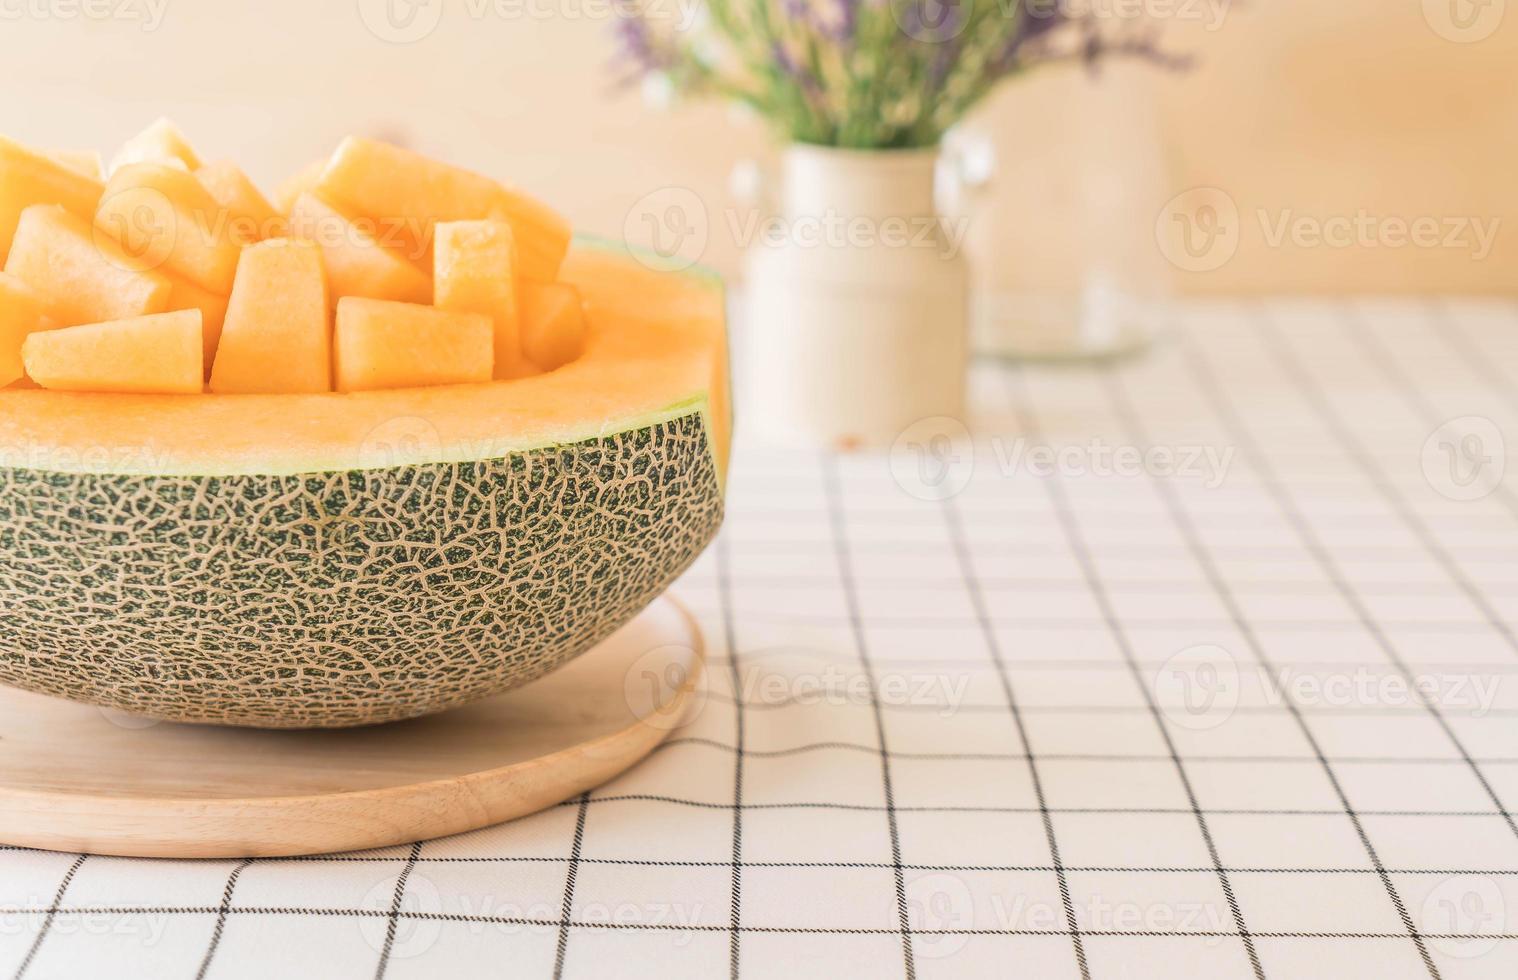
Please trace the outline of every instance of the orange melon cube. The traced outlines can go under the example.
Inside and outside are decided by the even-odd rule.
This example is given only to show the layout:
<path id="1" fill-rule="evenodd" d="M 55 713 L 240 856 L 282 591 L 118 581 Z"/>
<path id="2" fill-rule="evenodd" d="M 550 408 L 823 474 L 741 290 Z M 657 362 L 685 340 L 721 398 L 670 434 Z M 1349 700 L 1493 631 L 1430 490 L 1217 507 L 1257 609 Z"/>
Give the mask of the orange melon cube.
<path id="1" fill-rule="evenodd" d="M 215 357 L 229 303 L 229 297 L 210 292 L 181 277 L 166 275 L 173 284 L 166 311 L 199 310 L 202 318 L 202 336 L 204 348 L 204 373 L 209 376 Z"/>
<path id="2" fill-rule="evenodd" d="M 44 388 L 71 391 L 134 393 L 197 394 L 202 391 L 202 346 L 199 311 L 189 310 L 32 333 L 23 344 L 23 358 L 27 374 Z"/>
<path id="3" fill-rule="evenodd" d="M 147 269 L 107 236 L 98 233 L 89 223 L 57 205 L 36 205 L 23 210 L 5 269 L 44 296 L 48 315 L 62 327 L 129 318 L 165 312 L 174 287 L 168 276 Z"/>
<path id="4" fill-rule="evenodd" d="M 135 163 L 118 168 L 108 182 L 95 217 L 95 225 L 152 268 L 160 266 L 215 294 L 229 294 L 235 274 L 240 247 L 230 234 L 228 215 L 200 182 L 188 171 L 157 163 Z"/>
<path id="5" fill-rule="evenodd" d="M 432 297 L 431 279 L 414 266 L 379 244 L 369 233 L 315 194 L 299 195 L 290 215 L 290 236 L 312 242 L 320 247 L 333 299 L 351 296 L 415 303 L 429 303 Z"/>
<path id="6" fill-rule="evenodd" d="M 478 314 L 443 311 L 429 306 L 347 297 L 337 303 L 334 349 L 336 388 L 340 392 L 490 382 L 493 375 L 494 325 L 489 317 Z"/>
<path id="7" fill-rule="evenodd" d="M 93 217 L 104 189 L 101 182 L 6 138 L 0 136 L 0 263 L 7 257 L 21 214 L 27 207 L 37 204 L 59 205 L 82 218 L 89 219 Z"/>
<path id="8" fill-rule="evenodd" d="M 89 179 L 103 183 L 106 177 L 104 162 L 99 151 L 93 150 L 78 151 L 50 149 L 42 151 L 44 155 L 55 162 Z"/>
<path id="9" fill-rule="evenodd" d="M 431 241 L 434 223 L 495 218 L 510 223 L 515 236 L 521 275 L 549 281 L 555 278 L 568 248 L 572 230 L 566 220 L 548 207 L 485 176 L 438 162 L 419 154 L 372 139 L 349 137 L 337 149 L 318 181 L 317 193 L 351 213 L 393 225 L 402 234 L 407 258 L 431 269 Z"/>
<path id="10" fill-rule="evenodd" d="M 248 245 L 268 238 L 283 237 L 286 225 L 273 206 L 239 167 L 229 161 L 217 161 L 195 171 L 195 176 L 227 216 L 230 236 L 240 245 Z"/>
<path id="11" fill-rule="evenodd" d="M 521 318 L 520 323 L 522 348 L 526 358 L 543 371 L 551 371 L 578 358 L 583 351 L 587 327 L 582 299 L 579 293 L 573 286 L 559 283 L 544 283 L 527 280 L 520 283 Z"/>
<path id="12" fill-rule="evenodd" d="M 311 393 L 331 391 L 332 374 L 331 333 L 326 282 L 319 249 L 310 243 L 288 239 L 271 239 L 244 249 L 210 380 L 210 390 L 215 393 Z"/>
<path id="13" fill-rule="evenodd" d="M 44 298 L 18 278 L 0 272 L 0 388 L 22 379 L 25 373 L 21 355 L 22 345 L 30 334 L 44 328 L 46 324 Z"/>
<path id="14" fill-rule="evenodd" d="M 495 330 L 495 373 L 497 378 L 520 377 L 524 369 L 519 333 L 515 270 L 516 264 L 514 237 L 510 225 L 499 221 L 462 221 L 437 223 L 435 248 L 434 303 L 439 309 L 483 314 L 492 318 Z"/>
<path id="15" fill-rule="evenodd" d="M 111 165 L 112 174 L 122 167 L 145 162 L 160 163 L 171 162 L 181 166 L 187 171 L 199 170 L 202 162 L 174 123 L 166 118 L 160 118 L 125 143 L 113 158 Z"/>
<path id="16" fill-rule="evenodd" d="M 327 165 L 327 158 L 323 158 L 310 164 L 287 179 L 276 188 L 273 200 L 274 205 L 280 214 L 289 215 L 295 206 L 297 199 L 303 194 L 314 192 L 316 186 Z"/>

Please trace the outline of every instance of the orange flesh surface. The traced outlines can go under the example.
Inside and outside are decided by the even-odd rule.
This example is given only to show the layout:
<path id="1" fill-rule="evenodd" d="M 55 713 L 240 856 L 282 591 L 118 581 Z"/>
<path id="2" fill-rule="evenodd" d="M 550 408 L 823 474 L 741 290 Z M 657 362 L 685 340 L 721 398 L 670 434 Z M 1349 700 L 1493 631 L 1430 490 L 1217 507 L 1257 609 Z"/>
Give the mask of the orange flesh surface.
<path id="1" fill-rule="evenodd" d="M 415 463 L 492 458 L 519 449 L 587 439 L 632 427 L 637 420 L 691 411 L 690 403 L 706 400 L 719 467 L 724 469 L 731 427 L 723 294 L 719 282 L 698 275 L 661 273 L 611 249 L 591 246 L 572 250 L 560 275 L 581 290 L 586 302 L 587 332 L 585 354 L 556 372 L 512 381 L 349 394 L 269 395 L 206 395 L 182 398 L 9 389 L 0 392 L 0 465 L 18 465 L 16 450 L 35 449 L 57 469 L 185 475 L 254 473 L 287 474 L 360 468 L 374 463 L 364 447 L 378 427 L 397 418 L 424 419 L 438 435 L 415 448 Z"/>
<path id="2" fill-rule="evenodd" d="M 338 302 L 333 342 L 336 388 L 340 393 L 488 382 L 493 378 L 494 325 L 489 317 L 478 314 L 444 311 L 428 306 L 351 297 Z"/>
<path id="3" fill-rule="evenodd" d="M 0 387 L 22 378 L 24 371 L 21 355 L 22 345 L 27 337 L 44 325 L 44 305 L 42 297 L 24 283 L 13 277 L 0 272 Z"/>
<path id="4" fill-rule="evenodd" d="M 394 251 L 384 247 L 369 234 L 370 229 L 385 235 L 388 230 L 370 224 L 361 228 L 325 201 L 310 193 L 303 193 L 296 200 L 289 217 L 291 236 L 313 242 L 321 247 L 330 290 L 334 299 L 349 296 L 360 296 L 420 304 L 432 302 L 432 284 L 429 277 Z"/>
<path id="5" fill-rule="evenodd" d="M 188 280 L 210 292 L 226 296 L 230 291 L 239 255 L 239 244 L 231 238 L 228 216 L 194 175 L 184 170 L 157 162 L 128 165 L 111 175 L 94 220 L 97 229 L 116 239 L 129 254 Z"/>
<path id="6" fill-rule="evenodd" d="M 87 221 L 92 219 L 103 192 L 103 183 L 80 173 L 63 163 L 46 157 L 6 138 L 0 137 L 0 263 L 6 259 L 23 210 L 28 206 L 39 203 L 60 205 L 76 216 Z"/>
<path id="7" fill-rule="evenodd" d="M 4 271 L 20 278 L 44 296 L 48 304 L 48 315 L 62 326 L 88 324 L 152 314 L 167 311 L 174 285 L 167 275 L 141 269 L 141 263 L 84 220 L 59 206 L 37 205 L 24 210 Z"/>
<path id="8" fill-rule="evenodd" d="M 494 325 L 495 377 L 499 379 L 519 377 L 526 374 L 519 334 L 514 236 L 508 223 L 494 221 L 440 222 L 436 227 L 434 289 L 436 306 L 441 309 L 482 314 L 490 317 Z"/>
<path id="9" fill-rule="evenodd" d="M 273 239 L 244 249 L 210 378 L 210 391 L 228 394 L 260 392 L 289 393 L 317 393 L 331 390 L 331 337 L 325 279 L 318 248 L 308 243 L 283 239 Z"/>
<path id="10" fill-rule="evenodd" d="M 528 281 L 523 283 L 522 296 L 521 341 L 523 351 L 528 360 L 542 370 L 552 371 L 578 357 L 584 343 L 585 323 L 583 304 L 580 294 L 573 286 L 561 283 L 539 283 Z"/>
<path id="11" fill-rule="evenodd" d="M 23 344 L 23 355 L 28 376 L 45 388 L 66 391 L 178 394 L 198 394 L 202 389 L 202 343 L 199 311 L 190 310 L 34 333 Z"/>

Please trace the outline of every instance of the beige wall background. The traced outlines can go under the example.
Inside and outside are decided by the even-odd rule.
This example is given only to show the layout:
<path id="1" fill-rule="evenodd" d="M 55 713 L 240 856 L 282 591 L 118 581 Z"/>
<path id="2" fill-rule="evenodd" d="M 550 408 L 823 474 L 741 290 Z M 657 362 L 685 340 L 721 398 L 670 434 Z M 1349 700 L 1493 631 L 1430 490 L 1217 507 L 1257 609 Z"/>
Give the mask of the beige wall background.
<path id="1" fill-rule="evenodd" d="M 982 281 L 995 288 L 1060 287 L 1095 259 L 1189 292 L 1518 292 L 1518 11 L 1502 0 L 1142 0 L 1168 21 L 1170 47 L 1195 53 L 1197 68 L 1171 76 L 1122 66 L 1093 82 L 1077 71 L 1051 70 L 1007 87 L 967 124 L 958 139 L 994 146 L 998 175 L 975 199 L 973 250 Z M 513 181 L 558 205 L 582 228 L 642 240 L 648 197 L 672 185 L 692 193 L 703 211 L 707 261 L 737 271 L 742 207 L 729 193 L 729 173 L 739 160 L 768 158 L 771 146 L 761 125 L 716 105 L 651 108 L 634 92 L 616 90 L 609 64 L 613 15 L 607 0 L 446 0 L 417 14 L 438 21 L 426 37 L 404 44 L 372 15 L 394 0 L 0 0 L 0 131 L 38 145 L 110 148 L 160 113 L 175 118 L 209 157 L 235 156 L 267 187 L 323 153 L 348 131 L 379 133 Z M 1403 241 L 1437 222 L 1439 240 Z M 1190 222 L 1194 239 L 1178 253 L 1175 234 Z M 1474 224 L 1491 233 L 1483 251 Z"/>

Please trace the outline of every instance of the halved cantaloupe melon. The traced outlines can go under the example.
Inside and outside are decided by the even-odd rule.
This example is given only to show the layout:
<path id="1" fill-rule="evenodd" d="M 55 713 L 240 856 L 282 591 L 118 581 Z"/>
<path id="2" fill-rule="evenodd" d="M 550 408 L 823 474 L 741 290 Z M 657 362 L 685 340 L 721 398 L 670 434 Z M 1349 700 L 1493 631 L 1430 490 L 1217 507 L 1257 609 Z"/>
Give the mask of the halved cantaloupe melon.
<path id="1" fill-rule="evenodd" d="M 158 163 L 136 163 L 117 168 L 107 184 L 94 220 L 97 228 L 114 238 L 125 250 L 151 267 L 161 267 L 213 293 L 226 296 L 231 289 L 240 249 L 231 232 L 228 215 L 195 176 L 187 171 Z"/>
<path id="2" fill-rule="evenodd" d="M 520 377 L 530 372 L 524 364 L 519 332 L 514 237 L 509 224 L 499 221 L 440 222 L 436 227 L 434 287 L 434 304 L 440 309 L 481 314 L 491 317 L 494 325 L 495 377 L 505 379 Z"/>
<path id="3" fill-rule="evenodd" d="M 198 394 L 202 389 L 202 346 L 200 314 L 196 309 L 32 333 L 22 345 L 26 374 L 44 388 L 60 391 L 101 393 Z"/>
<path id="4" fill-rule="evenodd" d="M 166 118 L 160 118 L 126 142 L 112 159 L 111 174 L 123 167 L 144 162 L 158 163 L 173 162 L 187 171 L 195 171 L 201 167 L 201 160 L 174 123 Z"/>
<path id="5" fill-rule="evenodd" d="M 384 299 L 410 303 L 426 303 L 431 301 L 432 284 L 428 276 L 389 250 L 379 245 L 373 237 L 315 194 L 306 193 L 299 196 L 289 215 L 291 237 L 316 243 L 321 249 L 333 300 L 349 296 Z"/>
<path id="6" fill-rule="evenodd" d="M 42 294 L 48 305 L 48 315 L 62 326 L 94 323 L 165 312 L 170 301 L 174 285 L 167 276 L 142 268 L 141 261 L 127 254 L 115 242 L 72 213 L 56 205 L 34 205 L 23 212 L 4 268 Z"/>
<path id="7" fill-rule="evenodd" d="M 0 388 L 22 379 L 25 373 L 21 353 L 22 344 L 30 334 L 42 328 L 45 323 L 45 304 L 42 296 L 22 281 L 0 271 Z"/>
<path id="8" fill-rule="evenodd" d="M 559 371 L 514 382 L 341 394 L 170 397 L 11 390 L 0 392 L 0 596 L 8 615 L 0 637 L 0 683 L 167 718 L 276 727 L 355 725 L 421 715 L 497 693 L 563 665 L 637 614 L 695 559 L 715 535 L 722 515 L 722 475 L 729 427 L 721 286 L 694 273 L 660 274 L 609 250 L 577 249 L 562 274 L 586 295 L 589 324 L 585 354 Z"/>
<path id="9" fill-rule="evenodd" d="M 494 325 L 489 317 L 472 313 L 446 311 L 427 306 L 353 297 L 338 301 L 333 342 L 336 390 L 346 392 L 489 382 L 493 377 Z"/>
<path id="10" fill-rule="evenodd" d="M 225 394 L 265 392 L 310 393 L 331 391 L 332 380 L 331 330 L 325 276 L 318 248 L 309 243 L 287 239 L 271 239 L 244 249 L 210 378 L 210 391 Z"/>
<path id="11" fill-rule="evenodd" d="M 521 284 L 521 339 L 524 356 L 541 370 L 552 371 L 577 358 L 583 346 L 586 328 L 583 304 L 579 291 L 569 284 L 526 281 Z"/>
<path id="12" fill-rule="evenodd" d="M 435 222 L 489 219 L 507 220 L 514 232 L 521 275 L 547 281 L 554 280 L 570 243 L 571 231 L 568 221 L 546 206 L 490 178 L 375 140 L 350 136 L 335 151 L 318 181 L 316 192 L 349 213 L 392 224 L 405 241 L 407 257 L 429 270 L 432 266 L 432 235 Z"/>
<path id="13" fill-rule="evenodd" d="M 218 161 L 204 166 L 194 172 L 196 178 L 226 215 L 230 237 L 240 245 L 246 245 L 269 238 L 284 237 L 286 225 L 282 218 L 247 175 L 235 164 L 229 161 Z"/>
<path id="14" fill-rule="evenodd" d="M 38 204 L 59 205 L 81 218 L 92 219 L 104 189 L 103 184 L 5 137 L 0 137 L 0 262 L 5 262 L 22 213 L 27 207 Z"/>

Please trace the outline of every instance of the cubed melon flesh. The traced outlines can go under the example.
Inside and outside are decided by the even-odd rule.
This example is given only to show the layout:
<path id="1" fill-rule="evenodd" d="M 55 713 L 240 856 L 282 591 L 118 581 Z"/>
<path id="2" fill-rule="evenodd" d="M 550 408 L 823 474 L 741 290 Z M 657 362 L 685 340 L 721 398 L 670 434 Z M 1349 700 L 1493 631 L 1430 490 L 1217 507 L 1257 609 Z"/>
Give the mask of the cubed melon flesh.
<path id="1" fill-rule="evenodd" d="M 515 235 L 521 275 L 548 281 L 555 279 L 569 245 L 572 230 L 565 219 L 546 206 L 487 177 L 429 159 L 417 153 L 371 139 L 350 137 L 339 146 L 319 179 L 316 192 L 349 213 L 393 224 L 405 235 L 407 256 L 430 270 L 433 223 L 494 218 L 509 222 Z"/>
<path id="2" fill-rule="evenodd" d="M 209 384 L 213 393 L 314 393 L 331 391 L 331 331 L 325 278 L 319 249 L 310 243 L 286 239 L 271 239 L 244 249 Z"/>
<path id="3" fill-rule="evenodd" d="M 442 311 L 428 306 L 349 297 L 338 301 L 334 341 L 336 388 L 343 392 L 488 382 L 492 380 L 494 329 L 491 318 L 477 314 Z"/>
<path id="4" fill-rule="evenodd" d="M 231 290 L 241 246 L 231 237 L 228 216 L 202 184 L 189 172 L 159 163 L 135 163 L 118 168 L 108 182 L 95 217 L 96 226 L 116 239 L 128 252 L 154 267 L 161 266 L 214 293 L 225 295 Z"/>
<path id="5" fill-rule="evenodd" d="M 523 352 L 527 359 L 543 371 L 551 371 L 578 358 L 583 351 L 586 333 L 586 323 L 581 295 L 573 286 L 560 283 L 543 283 L 526 280 L 520 283 L 521 337 Z"/>
<path id="6" fill-rule="evenodd" d="M 204 349 L 204 371 L 207 377 L 212 368 L 228 308 L 229 297 L 210 292 L 181 277 L 168 274 L 172 287 L 166 311 L 199 310 L 202 317 L 202 337 Z"/>
<path id="7" fill-rule="evenodd" d="M 0 263 L 6 260 L 22 212 L 28 207 L 37 204 L 59 205 L 85 220 L 93 218 L 103 192 L 103 184 L 45 156 L 4 137 L 0 137 Z"/>
<path id="8" fill-rule="evenodd" d="M 492 318 L 495 332 L 495 376 L 500 380 L 531 374 L 530 365 L 524 365 L 519 335 L 516 289 L 514 237 L 510 225 L 500 221 L 463 221 L 437 223 L 435 248 L 434 303 L 439 309 L 482 314 Z"/>
<path id="9" fill-rule="evenodd" d="M 32 333 L 23 344 L 23 358 L 27 374 L 44 388 L 69 391 L 129 393 L 198 394 L 203 390 L 201 324 L 199 311 L 189 310 Z"/>
<path id="10" fill-rule="evenodd" d="M 111 165 L 112 174 L 122 167 L 137 163 L 173 161 L 188 171 L 198 170 L 201 166 L 200 159 L 174 123 L 166 118 L 160 118 L 125 143 L 113 158 Z"/>
<path id="11" fill-rule="evenodd" d="M 324 158 L 313 162 L 287 179 L 276 188 L 273 199 L 274 205 L 280 214 L 289 215 L 294 208 L 297 200 L 300 196 L 314 190 L 327 165 L 327 159 Z"/>
<path id="12" fill-rule="evenodd" d="M 100 152 L 96 150 L 85 150 L 81 151 L 52 149 L 42 151 L 46 157 L 83 176 L 95 181 L 104 182 L 106 176 L 104 162 Z"/>
<path id="13" fill-rule="evenodd" d="M 231 238 L 243 246 L 269 238 L 282 237 L 285 233 L 285 223 L 273 206 L 240 168 L 230 161 L 219 161 L 205 166 L 195 172 L 195 176 L 227 216 Z"/>
<path id="14" fill-rule="evenodd" d="M 106 235 L 99 233 L 86 221 L 56 205 L 35 205 L 24 210 L 4 270 L 22 280 L 45 297 L 49 317 L 63 327 L 162 313 L 168 309 L 174 285 L 168 276 L 146 269 Z"/>
<path id="15" fill-rule="evenodd" d="M 16 277 L 0 272 L 0 388 L 22 379 L 25 373 L 21 356 L 22 345 L 30 334 L 43 328 L 45 324 L 45 304 L 42 296 Z"/>
<path id="16" fill-rule="evenodd" d="M 321 248 L 331 294 L 334 299 L 352 296 L 421 304 L 431 302 L 432 288 L 430 277 L 392 251 L 381 246 L 369 233 L 316 195 L 307 193 L 299 196 L 290 214 L 290 236 L 312 242 Z"/>

